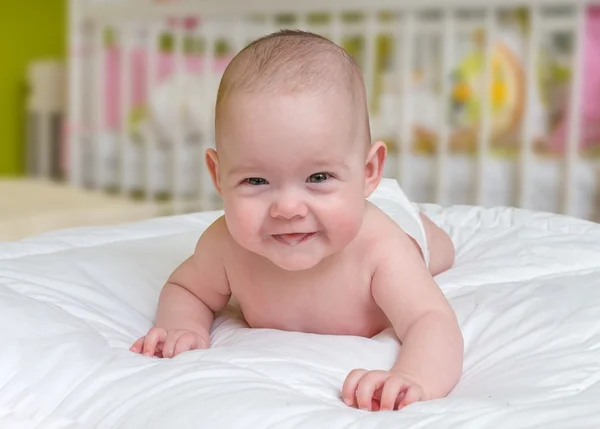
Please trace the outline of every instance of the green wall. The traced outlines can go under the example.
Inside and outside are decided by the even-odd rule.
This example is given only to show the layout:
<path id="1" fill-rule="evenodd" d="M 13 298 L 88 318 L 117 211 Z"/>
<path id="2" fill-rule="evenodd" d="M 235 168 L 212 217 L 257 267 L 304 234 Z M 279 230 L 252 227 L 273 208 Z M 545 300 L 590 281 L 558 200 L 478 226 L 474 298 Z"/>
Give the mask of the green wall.
<path id="1" fill-rule="evenodd" d="M 64 58 L 66 50 L 66 0 L 0 0 L 0 176 L 16 176 L 24 173 L 24 160 L 25 138 L 24 134 L 25 114 L 26 69 L 28 62 L 41 58 Z"/>

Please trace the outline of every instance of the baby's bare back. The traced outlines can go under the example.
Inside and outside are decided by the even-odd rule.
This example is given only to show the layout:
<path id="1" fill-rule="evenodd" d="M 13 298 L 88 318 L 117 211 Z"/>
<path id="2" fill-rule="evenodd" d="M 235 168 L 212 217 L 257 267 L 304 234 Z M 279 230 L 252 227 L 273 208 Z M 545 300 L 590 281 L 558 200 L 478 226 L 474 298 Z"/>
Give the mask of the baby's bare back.
<path id="1" fill-rule="evenodd" d="M 231 292 L 239 303 L 247 323 L 254 328 L 268 328 L 324 334 L 343 335 L 372 336 L 389 327 L 389 322 L 371 295 L 371 281 L 377 262 L 369 250 L 376 240 L 377 235 L 384 233 L 381 228 L 397 227 L 387 223 L 377 225 L 371 214 L 366 216 L 365 226 L 353 242 L 341 253 L 330 257 L 312 270 L 295 272 L 282 270 L 261 256 L 247 251 L 232 241 L 230 250 L 224 261 Z"/>

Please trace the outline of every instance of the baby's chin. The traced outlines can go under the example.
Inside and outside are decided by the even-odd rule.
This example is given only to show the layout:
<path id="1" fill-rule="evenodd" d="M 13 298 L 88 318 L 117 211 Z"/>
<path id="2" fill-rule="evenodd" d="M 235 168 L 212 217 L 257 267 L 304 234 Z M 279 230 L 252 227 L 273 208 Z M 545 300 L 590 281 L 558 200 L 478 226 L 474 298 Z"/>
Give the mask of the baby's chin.
<path id="1" fill-rule="evenodd" d="M 266 256 L 271 262 L 279 268 L 288 271 L 302 271 L 309 270 L 317 266 L 324 258 L 307 255 L 288 255 L 286 256 L 282 256 L 272 257 Z"/>
<path id="2" fill-rule="evenodd" d="M 303 271 L 312 269 L 318 265 L 330 256 L 325 249 L 312 248 L 314 249 L 291 250 L 267 249 L 260 254 L 277 267 L 286 271 Z"/>

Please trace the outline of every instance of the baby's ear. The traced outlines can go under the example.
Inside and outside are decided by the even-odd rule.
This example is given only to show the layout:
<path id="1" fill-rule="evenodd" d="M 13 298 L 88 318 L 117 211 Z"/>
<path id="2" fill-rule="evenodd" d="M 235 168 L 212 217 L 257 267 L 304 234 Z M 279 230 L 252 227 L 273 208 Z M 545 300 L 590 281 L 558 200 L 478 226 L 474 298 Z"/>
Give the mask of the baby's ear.
<path id="1" fill-rule="evenodd" d="M 221 190 L 219 178 L 219 169 L 218 156 L 217 152 L 213 149 L 208 149 L 205 154 L 205 161 L 211 177 L 214 186 L 219 195 L 222 195 Z"/>
<path id="2" fill-rule="evenodd" d="M 384 142 L 380 141 L 376 141 L 371 146 L 366 160 L 365 169 L 365 197 L 369 197 L 379 184 L 383 173 L 384 164 L 387 153 L 387 148 Z"/>

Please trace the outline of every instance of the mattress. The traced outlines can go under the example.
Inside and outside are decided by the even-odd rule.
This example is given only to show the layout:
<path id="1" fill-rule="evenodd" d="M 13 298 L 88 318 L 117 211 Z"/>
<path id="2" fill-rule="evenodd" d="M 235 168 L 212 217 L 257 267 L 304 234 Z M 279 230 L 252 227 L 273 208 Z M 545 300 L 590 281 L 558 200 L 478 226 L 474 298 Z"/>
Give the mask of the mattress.
<path id="1" fill-rule="evenodd" d="M 0 245 L 0 428 L 113 428 L 117 429 L 185 428 L 466 428 L 600 428 L 600 225 L 552 214 L 505 208 L 421 205 L 424 211 L 451 235 L 457 249 L 456 266 L 436 278 L 457 313 L 465 339 L 464 373 L 459 383 L 447 398 L 410 405 L 401 411 L 369 412 L 348 408 L 339 398 L 345 375 L 354 368 L 390 368 L 400 347 L 390 331 L 371 338 L 320 335 L 247 328 L 234 303 L 214 320 L 211 349 L 186 352 L 173 359 L 150 358 L 128 352 L 131 343 L 151 327 L 161 286 L 172 270 L 190 254 L 199 235 L 220 213 L 208 212 L 154 219 L 130 224 L 65 230 Z"/>

